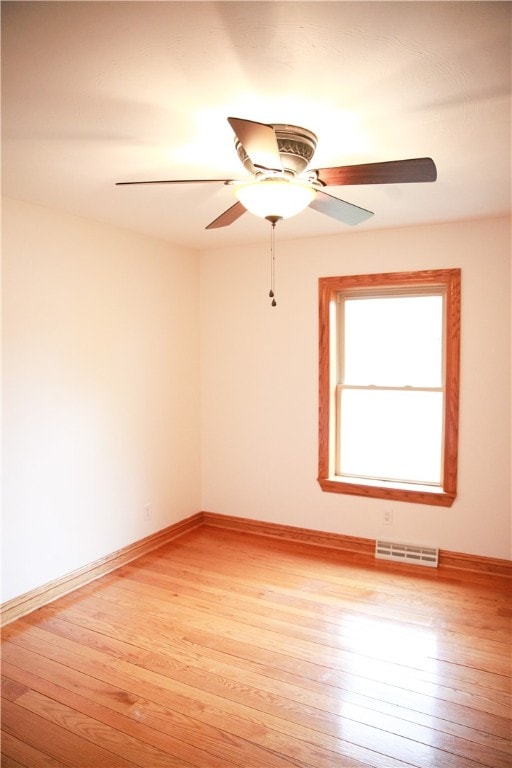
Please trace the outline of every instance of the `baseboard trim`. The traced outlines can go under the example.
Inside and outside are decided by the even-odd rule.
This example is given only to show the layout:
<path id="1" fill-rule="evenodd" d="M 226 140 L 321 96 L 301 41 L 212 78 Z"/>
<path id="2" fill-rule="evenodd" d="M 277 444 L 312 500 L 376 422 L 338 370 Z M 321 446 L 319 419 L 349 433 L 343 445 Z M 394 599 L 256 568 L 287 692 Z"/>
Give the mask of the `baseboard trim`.
<path id="1" fill-rule="evenodd" d="M 512 561 L 509 560 L 456 552 L 445 550 L 439 550 L 439 567 L 447 570 L 466 571 L 483 575 L 499 576 L 512 578 Z"/>
<path id="2" fill-rule="evenodd" d="M 279 539 L 283 541 L 297 542 L 329 548 L 352 553 L 367 558 L 374 559 L 375 545 L 375 540 L 284 525 L 203 511 L 202 515 L 203 525 L 232 530 Z M 447 550 L 439 550 L 439 571 L 453 571 L 477 573 L 482 575 L 497 576 L 512 578 L 512 561 L 508 560 L 455 552 Z"/>
<path id="3" fill-rule="evenodd" d="M 201 526 L 212 527 L 312 546 L 327 548 L 349 553 L 361 560 L 376 563 L 376 567 L 384 567 L 381 561 L 374 561 L 375 541 L 371 539 L 346 535 L 203 511 L 189 517 L 135 542 L 69 574 L 4 603 L 0 608 L 2 627 L 72 591 L 184 535 Z M 512 561 L 444 550 L 440 550 L 438 572 L 466 572 L 488 576 L 512 578 Z"/>
<path id="4" fill-rule="evenodd" d="M 297 542 L 317 546 L 346 551 L 363 556 L 374 556 L 375 540 L 350 536 L 285 525 L 245 518 L 225 515 L 203 511 L 203 524 L 207 526 L 221 528 L 293 542 Z"/>
<path id="5" fill-rule="evenodd" d="M 1 623 L 2 627 L 27 614 L 122 566 L 163 545 L 193 530 L 202 525 L 202 513 L 199 512 L 187 518 L 139 540 L 64 576 L 6 602 L 1 607 Z"/>

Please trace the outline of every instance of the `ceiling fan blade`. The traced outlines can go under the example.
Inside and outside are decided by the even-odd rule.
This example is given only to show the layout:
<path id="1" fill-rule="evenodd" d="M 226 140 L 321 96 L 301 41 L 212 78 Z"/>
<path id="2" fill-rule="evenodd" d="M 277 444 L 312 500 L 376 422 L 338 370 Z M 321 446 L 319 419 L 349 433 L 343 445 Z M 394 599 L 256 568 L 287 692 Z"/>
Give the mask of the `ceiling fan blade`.
<path id="1" fill-rule="evenodd" d="M 310 207 L 335 219 L 349 225 L 356 225 L 368 219 L 375 214 L 372 212 L 342 200 L 319 190 L 316 198 L 310 203 Z"/>
<path id="2" fill-rule="evenodd" d="M 316 170 L 319 181 L 328 186 L 394 183 L 429 182 L 435 181 L 437 177 L 437 171 L 434 161 L 429 157 L 420 158 L 337 167 L 320 169 Z"/>
<path id="3" fill-rule="evenodd" d="M 176 180 L 159 180 L 135 181 L 115 182 L 116 186 L 124 185 L 161 184 L 181 184 L 204 183 L 224 183 L 226 184 L 231 183 L 235 180 L 229 179 L 180 179 Z"/>
<path id="4" fill-rule="evenodd" d="M 224 227 L 230 225 L 248 210 L 238 201 L 224 212 L 207 226 L 206 229 L 211 229 Z"/>
<path id="5" fill-rule="evenodd" d="M 273 126 L 244 119 L 229 117 L 228 121 L 236 136 L 252 163 L 254 167 L 270 170 L 282 170 L 282 164 L 280 156 L 277 138 Z"/>

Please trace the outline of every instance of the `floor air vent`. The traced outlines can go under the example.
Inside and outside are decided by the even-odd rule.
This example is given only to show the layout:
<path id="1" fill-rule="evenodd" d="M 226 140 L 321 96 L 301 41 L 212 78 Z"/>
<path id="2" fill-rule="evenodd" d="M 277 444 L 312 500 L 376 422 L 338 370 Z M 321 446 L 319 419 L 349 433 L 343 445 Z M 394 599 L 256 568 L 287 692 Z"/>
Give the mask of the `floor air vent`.
<path id="1" fill-rule="evenodd" d="M 436 548 L 411 545 L 378 540 L 376 541 L 375 556 L 378 559 L 383 559 L 398 562 L 405 562 L 434 567 L 438 567 L 438 549 Z"/>

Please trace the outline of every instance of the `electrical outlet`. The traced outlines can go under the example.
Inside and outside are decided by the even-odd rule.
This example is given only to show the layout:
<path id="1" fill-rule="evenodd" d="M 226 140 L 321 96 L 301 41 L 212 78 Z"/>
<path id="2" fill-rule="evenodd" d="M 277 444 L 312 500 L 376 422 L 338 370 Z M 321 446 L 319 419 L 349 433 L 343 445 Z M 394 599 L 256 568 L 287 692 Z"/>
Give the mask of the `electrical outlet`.
<path id="1" fill-rule="evenodd" d="M 393 508 L 389 507 L 385 509 L 384 514 L 384 518 L 383 520 L 385 525 L 392 525 L 393 523 Z"/>
<path id="2" fill-rule="evenodd" d="M 150 520 L 152 516 L 152 508 L 150 504 L 149 503 L 144 505 L 144 520 Z"/>

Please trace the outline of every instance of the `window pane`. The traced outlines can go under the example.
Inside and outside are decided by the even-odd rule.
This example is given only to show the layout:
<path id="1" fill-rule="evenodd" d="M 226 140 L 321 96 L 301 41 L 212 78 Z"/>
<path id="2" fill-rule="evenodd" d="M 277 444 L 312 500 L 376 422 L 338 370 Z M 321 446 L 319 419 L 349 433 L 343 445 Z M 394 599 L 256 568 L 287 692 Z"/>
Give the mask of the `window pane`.
<path id="1" fill-rule="evenodd" d="M 364 385 L 440 387 L 442 380 L 442 357 L 443 301 L 442 296 L 425 295 L 416 297 L 389 297 L 345 299 L 344 356 L 344 383 Z"/>
<path id="2" fill-rule="evenodd" d="M 339 434 L 338 461 L 340 474 L 428 483 L 441 483 L 443 402 L 443 395 L 438 392 L 419 392 L 351 390 L 341 390 L 341 422 Z"/>

